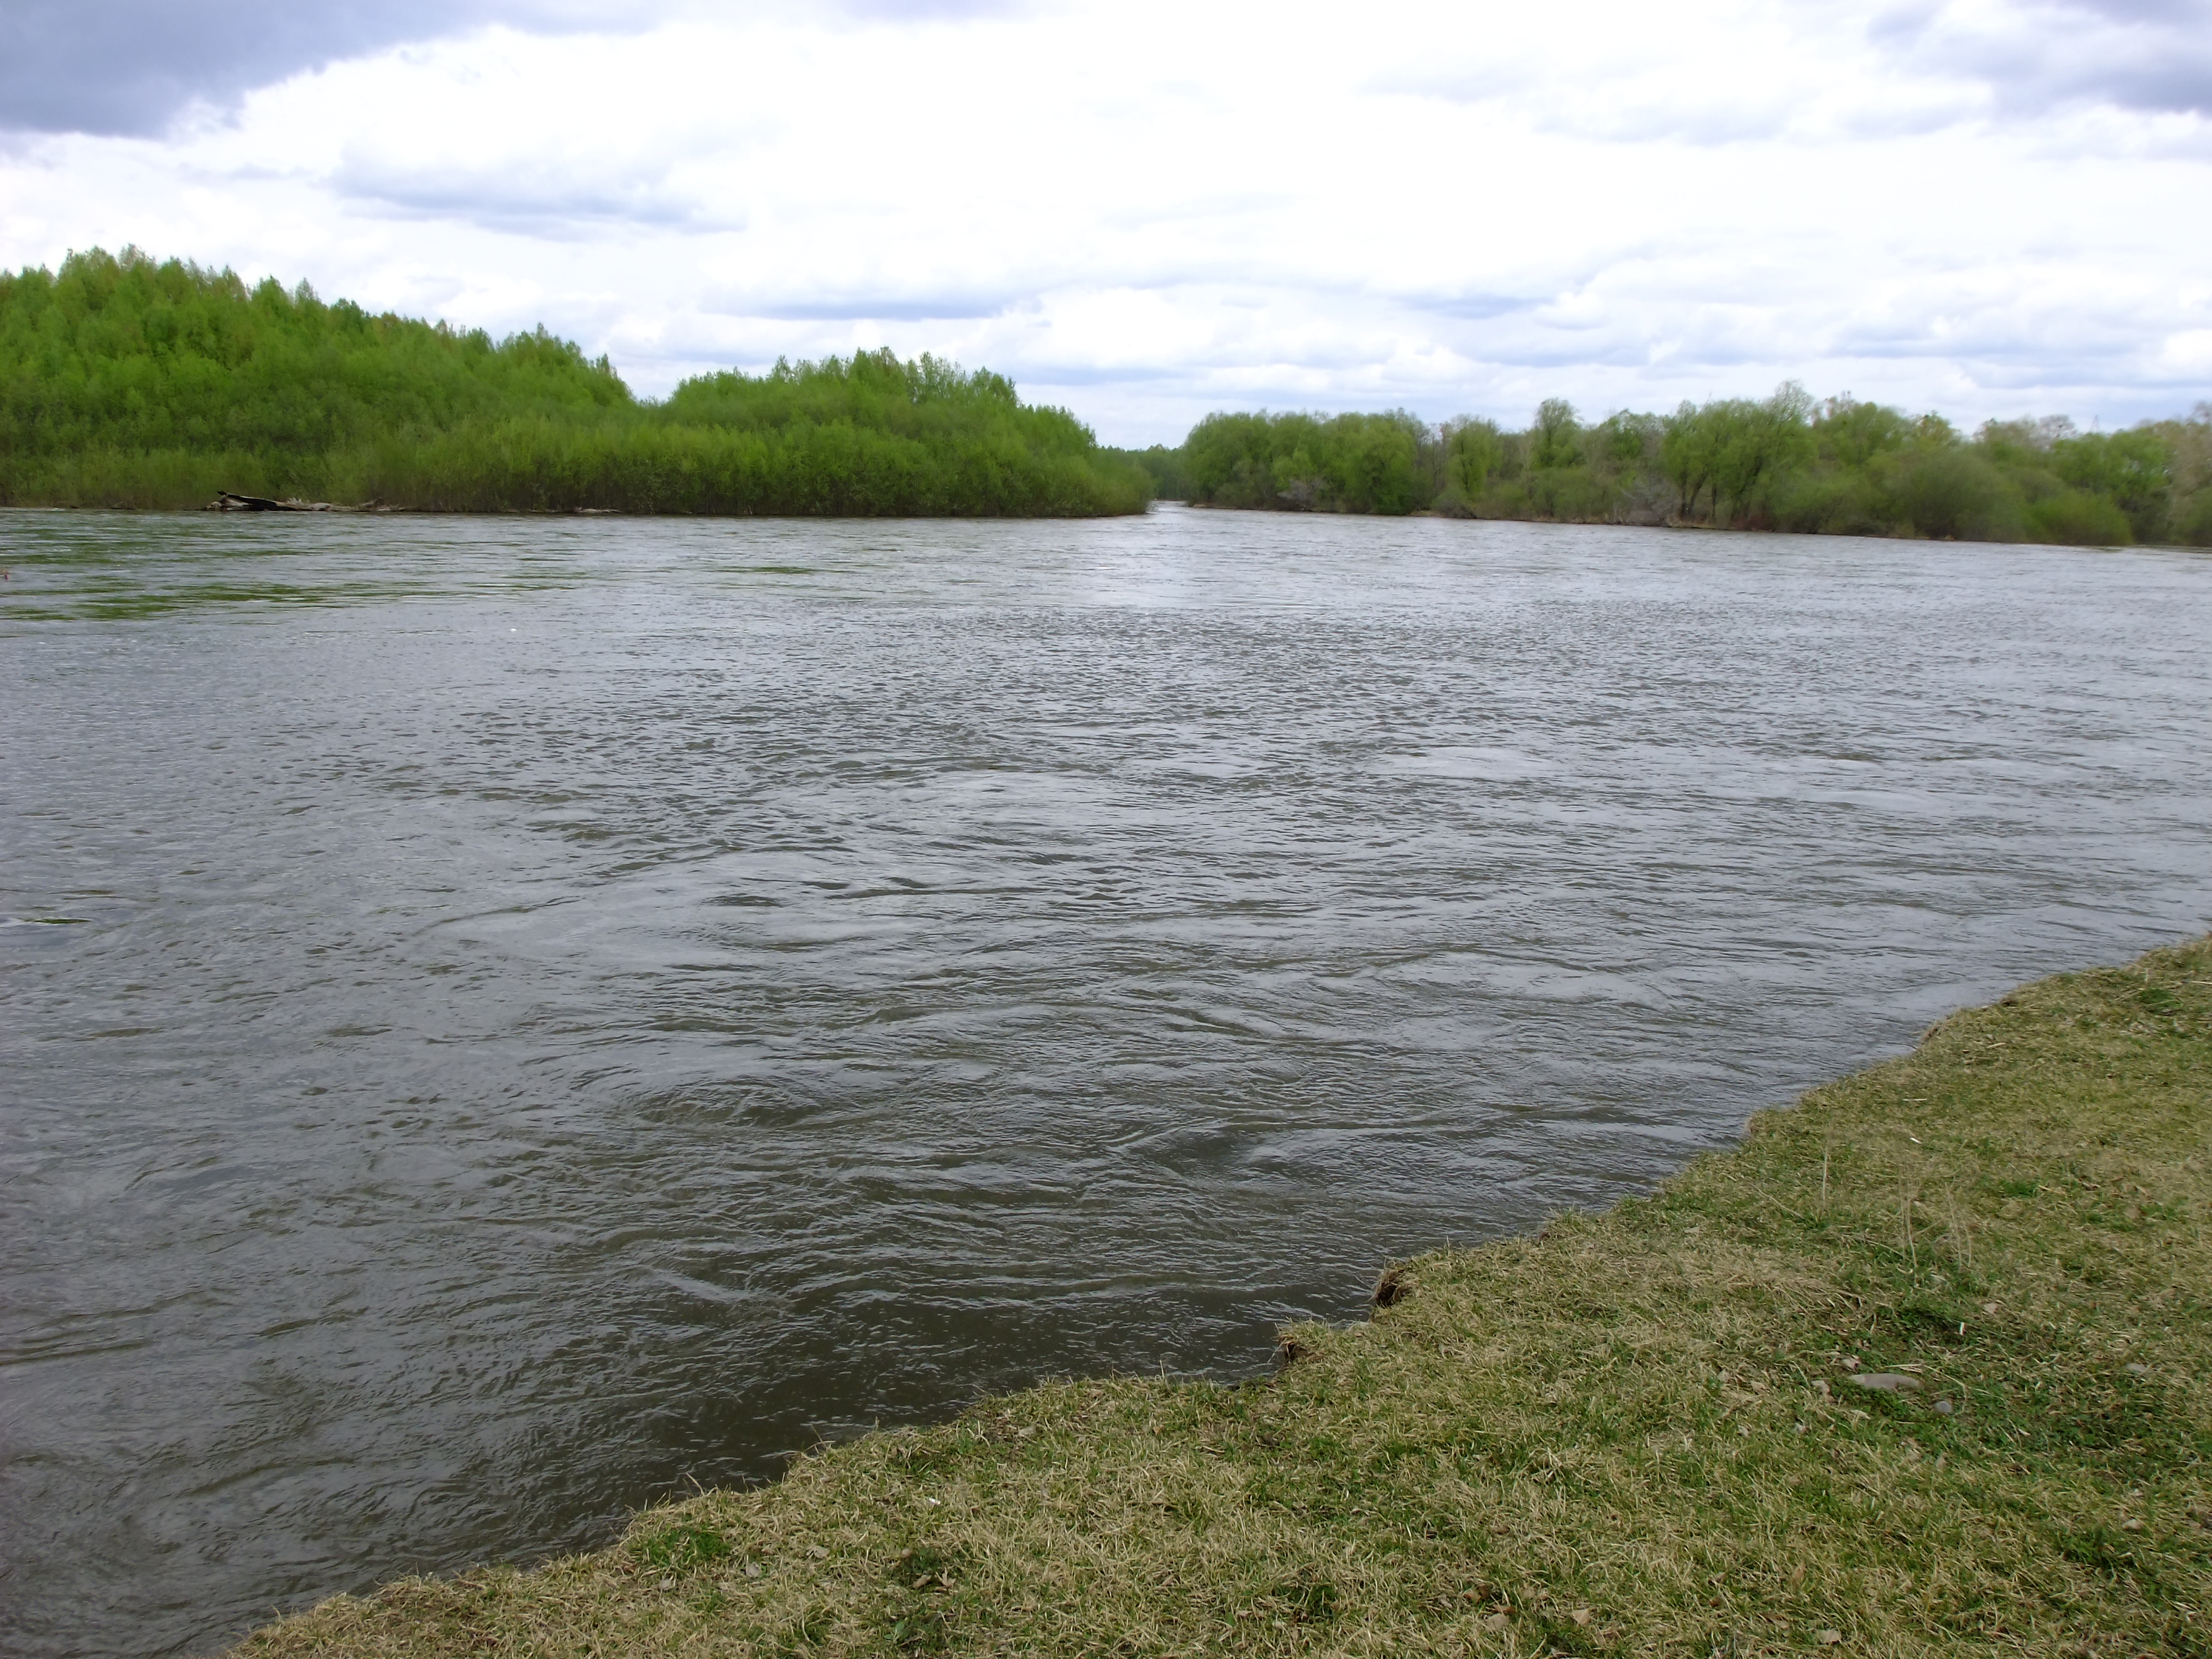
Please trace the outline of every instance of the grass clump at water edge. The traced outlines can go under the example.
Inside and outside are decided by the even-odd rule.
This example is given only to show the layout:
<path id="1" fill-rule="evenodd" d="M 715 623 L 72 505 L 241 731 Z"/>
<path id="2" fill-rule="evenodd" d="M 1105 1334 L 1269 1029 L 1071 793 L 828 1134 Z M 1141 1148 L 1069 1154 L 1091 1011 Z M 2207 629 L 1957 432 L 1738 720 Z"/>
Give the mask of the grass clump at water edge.
<path id="1" fill-rule="evenodd" d="M 1650 1198 L 1554 1221 L 1537 1237 L 1422 1256 L 1390 1270 L 1370 1322 L 1287 1333 L 1295 1359 L 1272 1382 L 1237 1387 L 1133 1378 L 1055 1384 L 982 1404 L 943 1428 L 878 1434 L 804 1459 L 772 1487 L 708 1494 L 640 1516 L 619 1546 L 526 1572 L 498 1568 L 335 1600 L 251 1638 L 242 1655 L 676 1654 L 1878 1654 L 2212 1655 L 2212 1321 L 2208 1321 L 2212 939 L 2116 969 L 2049 979 L 1936 1025 L 1916 1051 L 1754 1118 L 1741 1150 L 1699 1160 Z"/>

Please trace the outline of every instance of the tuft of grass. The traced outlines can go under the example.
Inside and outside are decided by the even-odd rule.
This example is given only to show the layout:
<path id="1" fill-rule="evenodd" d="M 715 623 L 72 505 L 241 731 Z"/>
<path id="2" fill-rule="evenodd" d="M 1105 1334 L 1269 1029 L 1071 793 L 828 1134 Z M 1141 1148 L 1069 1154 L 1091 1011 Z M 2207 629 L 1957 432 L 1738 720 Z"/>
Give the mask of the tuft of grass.
<path id="1" fill-rule="evenodd" d="M 1553 1221 L 1540 1236 L 1397 1263 L 1369 1322 L 1288 1330 L 1274 1378 L 1238 1387 L 1129 1378 L 1058 1383 L 987 1402 L 941 1428 L 878 1433 L 804 1459 L 773 1487 L 704 1495 L 640 1516 L 621 1546 L 526 1572 L 495 1568 L 334 1600 L 250 1638 L 241 1655 L 1925 1655 L 2212 1656 L 2212 1261 L 2204 1239 L 2212 1175 L 2212 939 L 2112 969 L 2049 979 L 1934 1026 L 1914 1052 L 1754 1118 L 1741 1150 L 1699 1160 L 1648 1199 Z"/>

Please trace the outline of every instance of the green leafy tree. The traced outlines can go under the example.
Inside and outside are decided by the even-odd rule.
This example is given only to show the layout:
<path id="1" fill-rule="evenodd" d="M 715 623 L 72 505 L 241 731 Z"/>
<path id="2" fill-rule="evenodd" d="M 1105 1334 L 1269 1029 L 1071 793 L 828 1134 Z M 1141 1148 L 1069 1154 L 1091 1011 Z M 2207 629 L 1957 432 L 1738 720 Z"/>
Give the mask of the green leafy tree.
<path id="1" fill-rule="evenodd" d="M 1899 526 L 1923 537 L 1950 539 L 2010 539 L 2022 529 L 2019 495 L 2002 472 L 1985 457 L 1959 443 L 1952 434 L 1947 442 L 1923 421 L 1922 434 L 1912 447 L 1893 457 L 1887 476 L 1888 494 Z"/>
<path id="2" fill-rule="evenodd" d="M 1495 422 L 1465 416 L 1448 425 L 1443 437 L 1444 491 L 1457 510 L 1471 512 L 1483 500 L 1504 457 L 1500 432 Z"/>
<path id="3" fill-rule="evenodd" d="M 1629 478 L 1648 472 L 1656 472 L 1665 423 L 1656 416 L 1623 411 L 1612 414 L 1589 432 L 1587 449 L 1593 464 L 1601 465 L 1613 475 Z"/>
<path id="4" fill-rule="evenodd" d="M 1573 405 L 1565 399 L 1552 398 L 1541 402 L 1530 432 L 1529 467 L 1538 470 L 1573 466 L 1583 462 L 1582 433 Z"/>
<path id="5" fill-rule="evenodd" d="M 2050 447 L 2057 476 L 2075 489 L 2108 499 L 2124 514 L 2135 539 L 2156 541 L 2163 532 L 2172 493 L 2173 457 L 2156 428 L 2140 428 L 2119 433 L 2082 434 L 2059 439 Z"/>
<path id="6" fill-rule="evenodd" d="M 2154 425 L 2172 460 L 2172 499 L 2169 511 L 2168 532 L 2172 539 L 2186 545 L 2212 545 L 2212 402 L 2199 402 L 2188 419 L 2158 422 Z"/>
<path id="7" fill-rule="evenodd" d="M 1911 422 L 1899 411 L 1888 406 L 1856 400 L 1848 395 L 1829 399 L 1813 422 L 1817 451 L 1830 467 L 1856 471 L 1870 467 L 1880 457 L 1901 450 L 1911 439 Z"/>
<path id="8" fill-rule="evenodd" d="M 1379 415 L 1346 414 L 1323 420 L 1307 414 L 1211 415 L 1194 428 L 1184 445 L 1184 464 L 1194 500 L 1229 507 L 1383 514 L 1409 513 L 1428 505 L 1435 490 L 1424 475 L 1422 450 L 1426 428 L 1402 411 Z"/>
<path id="9" fill-rule="evenodd" d="M 1687 521 L 1695 519 L 1699 499 L 1712 484 L 1733 417 L 1731 404 L 1711 404 L 1701 406 L 1685 401 L 1664 423 L 1661 444 L 1661 463 L 1665 477 L 1674 486 L 1678 495 L 1677 516 Z"/>
<path id="10" fill-rule="evenodd" d="M 641 512 L 1052 514 L 1140 511 L 1152 494 L 1146 470 L 1100 450 L 1089 430 L 1066 410 L 1022 405 L 1006 378 L 927 356 L 904 362 L 887 350 L 689 380 L 662 404 L 635 400 L 609 364 L 539 329 L 503 340 L 319 300 L 305 283 L 291 289 L 126 251 L 72 255 L 59 269 L 0 276 L 0 502 L 198 506 L 219 489 L 471 510 L 607 507 Z"/>
<path id="11" fill-rule="evenodd" d="M 1762 404 L 1737 401 L 1723 405 L 1711 474 L 1716 493 L 1717 513 L 1733 524 L 1747 521 L 1763 507 L 1765 495 L 1810 459 L 1816 447 L 1810 424 L 1814 404 L 1808 394 L 1794 382 L 1786 382 Z"/>

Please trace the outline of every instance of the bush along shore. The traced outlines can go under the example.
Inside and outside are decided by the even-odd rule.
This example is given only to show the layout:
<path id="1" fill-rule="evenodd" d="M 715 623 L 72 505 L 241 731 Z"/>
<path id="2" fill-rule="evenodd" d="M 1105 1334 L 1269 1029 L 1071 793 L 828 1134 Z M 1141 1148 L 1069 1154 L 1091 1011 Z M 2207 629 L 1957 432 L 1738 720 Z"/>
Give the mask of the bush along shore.
<path id="1" fill-rule="evenodd" d="M 707 1494 L 640 1516 L 618 1546 L 525 1572 L 496 1568 L 336 1600 L 249 1638 L 242 1655 L 988 1654 L 1866 1654 L 2208 1655 L 2212 1638 L 2212 939 L 2152 953 L 2129 967 L 2055 977 L 1940 1023 L 1913 1052 L 1753 1119 L 1741 1150 L 1701 1159 L 1649 1198 L 1554 1220 L 1539 1237 L 1414 1258 L 1384 1273 L 1368 1322 L 1287 1331 L 1278 1376 L 1238 1387 L 1145 1378 L 1063 1382 L 981 1403 L 945 1427 L 879 1433 L 803 1458 L 772 1487 Z"/>
<path id="2" fill-rule="evenodd" d="M 1152 494 L 1145 469 L 1106 450 L 1066 410 L 1023 404 L 1003 376 L 880 352 L 687 380 L 664 402 L 635 399 L 610 364 L 539 330 L 505 340 L 320 300 L 304 284 L 291 289 L 126 251 L 74 254 L 56 271 L 0 274 L 0 505 L 173 508 L 255 500 L 279 507 L 352 503 L 416 510 L 811 515 L 1083 516 L 1143 512 Z"/>
<path id="3" fill-rule="evenodd" d="M 1233 507 L 1656 525 L 2107 545 L 2140 542 L 2212 545 L 2212 404 L 2199 404 L 2191 418 L 2153 422 L 2118 433 L 2081 432 L 2065 418 L 1988 422 L 1970 438 L 1943 418 L 1842 398 L 1818 404 L 1800 387 L 1786 384 L 1768 399 L 1685 404 L 1672 415 L 1620 413 L 1586 424 L 1566 401 L 1547 400 L 1525 431 L 1467 417 L 1431 427 L 1410 414 L 1214 414 L 1198 424 L 1180 448 L 1130 452 L 1164 496 Z"/>

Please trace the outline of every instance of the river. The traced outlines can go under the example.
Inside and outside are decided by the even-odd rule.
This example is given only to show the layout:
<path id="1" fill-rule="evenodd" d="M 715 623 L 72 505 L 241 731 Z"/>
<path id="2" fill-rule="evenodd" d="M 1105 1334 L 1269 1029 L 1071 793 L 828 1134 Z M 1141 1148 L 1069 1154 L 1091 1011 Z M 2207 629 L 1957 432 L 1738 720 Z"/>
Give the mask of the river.
<path id="1" fill-rule="evenodd" d="M 2049 970 L 2118 959 L 2212 926 L 2212 558 L 2192 555 L 1199 512 L 1167 507 L 1138 520 L 1010 524 L 0 514 L 0 1650 L 23 1657 L 207 1653 L 276 1611 L 397 1575 L 599 1545 L 629 1509 L 684 1486 L 770 1478 L 791 1451 L 1060 1373 L 1261 1370 L 1280 1321 L 1354 1317 L 1386 1256 L 1504 1233 L 1641 1189 L 1809 1085 L 1905 1048 L 1940 1014 Z"/>

